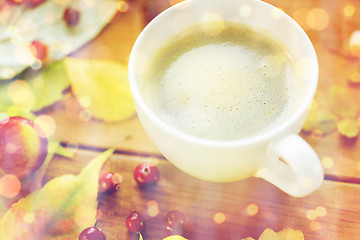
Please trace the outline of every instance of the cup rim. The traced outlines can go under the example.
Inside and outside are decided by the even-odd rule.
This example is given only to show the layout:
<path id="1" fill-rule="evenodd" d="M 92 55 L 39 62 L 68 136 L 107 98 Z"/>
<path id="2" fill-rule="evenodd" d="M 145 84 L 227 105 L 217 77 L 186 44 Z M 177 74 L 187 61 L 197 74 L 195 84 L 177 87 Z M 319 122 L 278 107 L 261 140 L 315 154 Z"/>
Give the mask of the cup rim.
<path id="1" fill-rule="evenodd" d="M 229 147 L 249 145 L 265 141 L 270 138 L 278 135 L 286 129 L 295 124 L 297 120 L 301 118 L 302 115 L 308 111 L 314 98 L 317 88 L 319 76 L 319 69 L 317 56 L 313 44 L 306 33 L 297 22 L 282 10 L 283 17 L 290 22 L 293 27 L 304 36 L 305 43 L 311 52 L 311 57 L 316 65 L 314 68 L 315 72 L 310 76 L 313 80 L 309 83 L 310 87 L 306 92 L 307 95 L 297 111 L 293 114 L 283 123 L 263 133 L 235 140 L 217 140 L 205 139 L 182 132 L 174 127 L 170 125 L 154 113 L 146 103 L 143 97 L 136 81 L 135 72 L 136 54 L 143 39 L 147 32 L 151 30 L 152 26 L 175 10 L 180 9 L 189 5 L 198 0 L 186 0 L 170 7 L 159 14 L 144 28 L 136 40 L 134 44 L 130 55 L 128 69 L 130 86 L 133 98 L 139 108 L 160 128 L 166 131 L 170 134 L 187 141 L 200 145 L 215 147 Z M 258 0 L 247 0 L 254 2 L 272 10 L 279 8 L 265 2 Z"/>

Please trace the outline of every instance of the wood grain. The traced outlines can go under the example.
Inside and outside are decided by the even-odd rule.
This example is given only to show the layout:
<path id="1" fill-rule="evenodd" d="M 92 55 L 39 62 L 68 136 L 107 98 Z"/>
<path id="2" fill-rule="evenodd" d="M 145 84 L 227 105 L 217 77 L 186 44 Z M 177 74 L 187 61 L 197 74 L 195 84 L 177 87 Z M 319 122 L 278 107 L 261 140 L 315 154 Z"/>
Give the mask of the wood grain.
<path id="1" fill-rule="evenodd" d="M 115 154 L 110 157 L 108 168 L 113 172 L 118 172 L 124 177 L 120 190 L 113 195 L 99 195 L 98 225 L 106 234 L 108 240 L 127 239 L 137 239 L 136 235 L 131 234 L 126 230 L 125 221 L 132 209 L 138 211 L 145 219 L 146 228 L 143 233 L 144 239 L 150 240 L 161 239 L 171 234 L 166 228 L 165 216 L 169 210 L 180 210 L 186 215 L 186 223 L 182 235 L 192 240 L 203 239 L 240 239 L 250 236 L 256 238 L 267 228 L 271 228 L 277 231 L 287 227 L 301 230 L 304 234 L 306 239 L 322 240 L 349 239 L 360 234 L 360 225 L 358 218 L 360 211 L 360 201 L 357 197 L 360 193 L 360 185 L 326 180 L 322 187 L 313 194 L 304 198 L 292 198 L 265 181 L 253 178 L 233 183 L 220 184 L 207 182 L 196 179 L 181 172 L 168 162 L 160 159 L 139 157 L 130 155 Z M 46 176 L 46 180 L 67 173 L 76 174 L 88 162 L 100 152 L 77 150 L 74 159 L 56 157 L 50 166 Z M 139 189 L 133 178 L 133 171 L 139 163 L 149 161 L 159 167 L 161 174 L 161 178 L 158 185 L 147 189 Z M 219 212 L 223 213 L 227 219 L 219 224 L 214 222 L 214 215 Z M 150 216 L 149 204 L 156 203 L 159 211 L 155 216 Z M 319 206 L 326 210 L 321 214 L 312 220 L 313 213 Z M 249 206 L 256 206 L 259 211 L 248 211 Z"/>
<path id="2" fill-rule="evenodd" d="M 355 105 L 356 110 L 353 118 L 359 117 L 360 96 L 358 88 L 348 84 L 347 74 L 360 68 L 359 60 L 350 54 L 348 43 L 350 35 L 354 30 L 360 29 L 359 19 L 360 11 L 355 11 L 354 15 L 350 17 L 344 16 L 344 8 L 348 3 L 360 9 L 360 2 L 355 0 L 349 1 L 327 1 L 325 5 L 323 1 L 304 0 L 306 1 L 266 1 L 282 9 L 296 20 L 305 30 L 314 44 L 318 56 L 320 68 L 320 77 L 318 91 L 315 99 L 317 106 L 317 110 L 326 110 L 334 113 L 334 107 L 331 103 L 330 89 L 336 84 L 342 86 L 346 91 L 345 96 L 340 96 L 345 103 L 339 106 L 345 109 Z M 60 102 L 45 113 L 53 117 L 57 125 L 56 132 L 54 137 L 66 143 L 74 143 L 87 146 L 104 148 L 114 147 L 121 151 L 137 153 L 148 155 L 157 155 L 161 154 L 145 133 L 137 117 L 132 118 L 122 122 L 110 124 L 93 119 L 84 121 L 80 116 L 81 109 L 76 103 L 76 99 L 72 98 Z M 76 53 L 75 57 L 96 58 L 110 58 L 126 64 L 133 44 L 138 34 L 149 19 L 171 4 L 166 0 L 157 0 L 155 1 L 138 1 L 129 12 L 118 16 L 97 38 Z M 334 163 L 325 169 L 326 174 L 340 178 L 351 178 L 354 182 L 359 177 L 360 141 L 350 146 L 345 144 L 341 141 L 338 132 L 334 131 L 320 138 L 305 134 L 301 135 L 316 151 L 321 159 L 330 158 Z M 309 11 L 320 8 L 324 9 L 329 14 L 329 24 L 324 30 L 318 31 L 311 28 L 307 22 Z M 341 120 L 344 116 L 338 116 Z"/>

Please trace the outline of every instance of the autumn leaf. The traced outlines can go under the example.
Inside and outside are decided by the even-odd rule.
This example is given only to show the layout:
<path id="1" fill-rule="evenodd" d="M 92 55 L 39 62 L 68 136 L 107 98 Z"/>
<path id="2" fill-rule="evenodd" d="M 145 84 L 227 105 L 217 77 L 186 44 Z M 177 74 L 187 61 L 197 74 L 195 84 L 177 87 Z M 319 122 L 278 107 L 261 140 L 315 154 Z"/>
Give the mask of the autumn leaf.
<path id="1" fill-rule="evenodd" d="M 188 240 L 186 239 L 181 236 L 177 235 L 174 235 L 167 237 L 162 240 Z"/>
<path id="2" fill-rule="evenodd" d="M 36 111 L 40 110 L 44 107 L 48 106 L 63 98 L 63 90 L 69 87 L 69 82 L 65 70 L 63 62 L 57 62 L 45 68 L 39 74 L 33 74 L 33 72 L 26 72 L 19 76 L 19 78 L 10 82 L 0 82 L 0 112 L 6 112 L 10 108 L 17 108 L 19 111 L 24 112 Z"/>
<path id="3" fill-rule="evenodd" d="M 111 148 L 91 161 L 82 171 L 78 176 L 70 175 L 65 175 L 51 180 L 40 190 L 29 195 L 13 205 L 0 222 L 0 239 L 13 240 L 19 239 L 36 240 L 49 240 L 53 239 L 60 240 L 68 240 L 76 239 L 81 231 L 85 228 L 90 226 L 94 226 L 96 220 L 98 183 L 98 179 L 99 173 L 104 163 L 113 152 Z"/>
<path id="4" fill-rule="evenodd" d="M 260 240 L 304 240 L 304 236 L 302 232 L 299 230 L 295 230 L 288 228 L 286 228 L 276 233 L 271 229 L 267 228 L 262 234 L 259 239 Z"/>
<path id="5" fill-rule="evenodd" d="M 48 60 L 53 61 L 62 59 L 70 53 L 82 46 L 90 40 L 94 38 L 111 19 L 117 11 L 118 0 L 94 0 L 90 2 L 86 0 L 78 0 L 74 5 L 73 1 L 47 1 L 34 8 L 26 8 L 21 5 L 10 5 L 0 13 L 0 44 L 1 48 L 0 67 L 0 80 L 12 78 L 19 73 L 34 63 L 34 61 L 29 43 L 35 40 L 40 41 L 46 45 L 48 49 Z M 63 18 L 64 10 L 71 5 L 80 11 L 80 18 L 79 22 L 76 26 L 69 28 Z M 16 38 L 16 44 L 13 44 Z"/>
<path id="6" fill-rule="evenodd" d="M 72 89 L 80 103 L 85 102 L 84 107 L 86 107 L 94 117 L 109 122 L 121 121 L 135 115 L 135 110 L 128 80 L 127 70 L 126 66 L 117 62 L 109 60 L 90 60 L 71 58 L 65 58 L 65 65 Z"/>
<path id="7" fill-rule="evenodd" d="M 304 236 L 302 232 L 299 230 L 295 230 L 288 228 L 282 229 L 282 230 L 278 232 L 274 232 L 272 229 L 268 228 L 261 234 L 261 235 L 258 240 L 304 240 Z M 248 237 L 244 239 L 241 240 L 256 240 L 252 238 L 250 238 L 252 237 Z"/>

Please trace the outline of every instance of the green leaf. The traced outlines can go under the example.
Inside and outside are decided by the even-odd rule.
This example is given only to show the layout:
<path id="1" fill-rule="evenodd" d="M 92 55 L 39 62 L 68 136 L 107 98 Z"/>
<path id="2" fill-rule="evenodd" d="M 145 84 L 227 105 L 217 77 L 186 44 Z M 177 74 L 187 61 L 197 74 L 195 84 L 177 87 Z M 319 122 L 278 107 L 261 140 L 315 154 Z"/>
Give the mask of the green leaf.
<path id="1" fill-rule="evenodd" d="M 51 180 L 40 190 L 29 195 L 13 205 L 0 222 L 0 239 L 13 240 L 19 239 L 36 240 L 49 240 L 53 239 L 60 240 L 77 239 L 80 232 L 84 229 L 90 226 L 94 226 L 96 219 L 97 205 L 98 179 L 101 168 L 107 159 L 115 150 L 109 149 L 91 161 L 82 171 L 78 176 L 70 175 L 65 175 Z"/>
<path id="2" fill-rule="evenodd" d="M 81 104 L 89 110 L 92 115 L 99 119 L 109 122 L 114 122 L 123 120 L 135 115 L 135 109 L 129 85 L 127 72 L 127 67 L 124 65 L 115 61 L 107 60 L 90 60 L 71 58 L 65 58 L 65 63 L 66 69 L 71 85 L 73 91 L 80 103 L 84 102 L 87 104 Z"/>
<path id="3" fill-rule="evenodd" d="M 0 112 L 10 112 L 16 109 L 20 112 L 27 112 L 40 110 L 44 107 L 48 106 L 59 100 L 63 97 L 62 91 L 69 87 L 69 82 L 65 72 L 65 70 L 63 62 L 56 62 L 42 70 L 40 73 L 33 75 L 29 72 L 22 74 L 18 79 L 7 82 L 0 82 Z M 8 114 L 11 115 L 19 115 L 17 114 Z M 25 81 L 20 79 L 27 79 Z"/>
<path id="4" fill-rule="evenodd" d="M 167 237 L 162 240 L 188 240 L 186 239 L 181 236 L 177 235 L 174 235 Z"/>
<path id="5" fill-rule="evenodd" d="M 12 78 L 34 63 L 34 60 L 30 48 L 29 43 L 35 40 L 43 42 L 48 47 L 48 59 L 50 62 L 60 60 L 95 37 L 112 18 L 117 11 L 118 0 L 93 0 L 91 1 L 83 0 L 77 1 L 46 1 L 35 8 L 27 8 L 22 5 L 10 5 L 0 13 L 0 50 L 0 80 Z M 76 26 L 69 28 L 63 18 L 64 10 L 70 6 L 74 6 L 81 12 L 79 22 Z M 15 39 L 17 44 L 13 44 Z"/>

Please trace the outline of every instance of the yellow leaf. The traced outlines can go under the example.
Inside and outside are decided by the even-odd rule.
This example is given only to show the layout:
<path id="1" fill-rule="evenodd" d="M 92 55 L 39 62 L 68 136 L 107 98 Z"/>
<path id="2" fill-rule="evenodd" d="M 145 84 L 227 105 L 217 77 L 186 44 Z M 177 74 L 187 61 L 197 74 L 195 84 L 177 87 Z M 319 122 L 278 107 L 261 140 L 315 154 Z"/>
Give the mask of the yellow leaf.
<path id="1" fill-rule="evenodd" d="M 65 58 L 65 64 L 66 68 L 73 92 L 82 106 L 88 109 L 93 116 L 99 119 L 111 122 L 120 121 L 129 118 L 135 114 L 135 109 L 132 98 L 128 80 L 127 67 L 117 62 L 109 60 L 90 60 L 71 58 Z"/>
<path id="2" fill-rule="evenodd" d="M 104 163 L 114 151 L 110 149 L 98 156 L 87 165 L 78 176 L 70 175 L 65 175 L 54 179 L 50 181 L 41 189 L 33 193 L 22 199 L 11 207 L 0 221 L 0 239 L 13 240 L 19 239 L 36 240 L 50 240 L 54 239 L 58 240 L 73 239 L 77 239 L 80 232 L 87 227 L 94 226 L 96 219 L 97 206 L 98 178 L 100 171 Z"/>
<path id="3" fill-rule="evenodd" d="M 275 232 L 271 229 L 267 228 L 262 234 L 259 239 L 260 240 L 304 240 L 304 236 L 302 232 L 299 230 L 295 230 L 288 228 L 286 228 L 277 233 Z"/>
<path id="4" fill-rule="evenodd" d="M 163 239 L 164 240 L 188 240 L 186 239 L 181 236 L 177 235 L 172 235 L 174 236 L 170 236 Z"/>
<path id="5" fill-rule="evenodd" d="M 244 239 L 241 240 L 256 240 L 254 238 L 248 237 Z"/>

